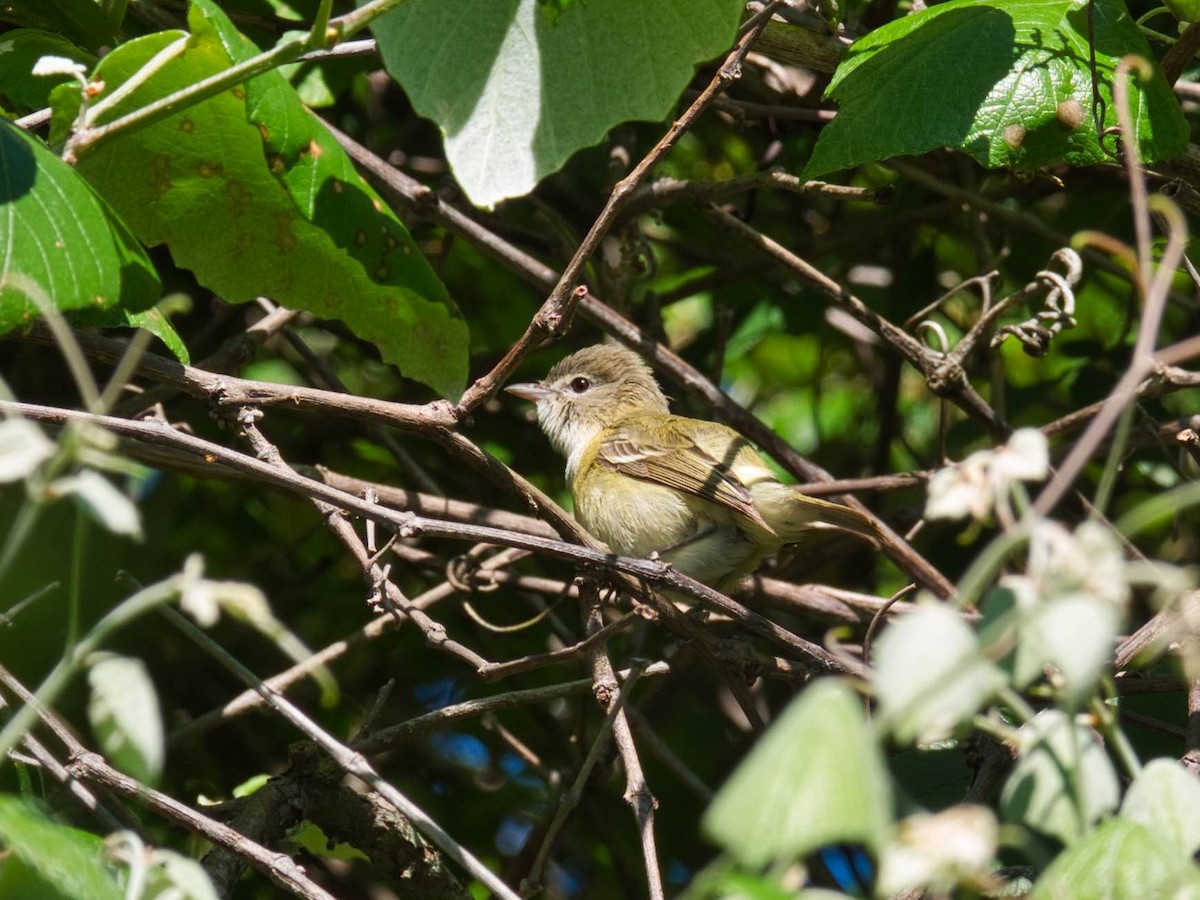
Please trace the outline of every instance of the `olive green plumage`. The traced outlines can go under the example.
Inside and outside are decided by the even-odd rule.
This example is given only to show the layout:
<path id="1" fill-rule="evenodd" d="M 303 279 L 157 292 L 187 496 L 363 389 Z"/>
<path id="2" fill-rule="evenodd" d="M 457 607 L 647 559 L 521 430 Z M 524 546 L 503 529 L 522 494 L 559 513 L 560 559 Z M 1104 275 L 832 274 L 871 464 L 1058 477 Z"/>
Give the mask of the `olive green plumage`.
<path id="1" fill-rule="evenodd" d="M 670 414 L 667 400 L 648 366 L 636 353 L 615 345 L 597 345 L 580 350 L 557 363 L 541 383 L 509 386 L 509 392 L 536 402 L 539 424 L 557 450 L 565 455 L 578 521 L 619 555 L 643 557 L 655 552 L 681 572 L 716 587 L 727 587 L 754 570 L 763 558 L 800 539 L 813 527 L 836 526 L 873 539 L 875 532 L 867 518 L 847 507 L 807 496 L 780 482 L 747 440 L 725 425 Z"/>

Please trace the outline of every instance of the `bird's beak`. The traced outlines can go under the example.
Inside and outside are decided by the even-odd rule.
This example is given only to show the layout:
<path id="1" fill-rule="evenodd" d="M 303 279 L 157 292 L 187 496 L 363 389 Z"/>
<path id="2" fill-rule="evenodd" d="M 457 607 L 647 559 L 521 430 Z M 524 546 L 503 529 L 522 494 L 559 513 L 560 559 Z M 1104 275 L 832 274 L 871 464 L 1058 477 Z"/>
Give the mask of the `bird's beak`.
<path id="1" fill-rule="evenodd" d="M 536 403 L 549 396 L 552 392 L 549 388 L 539 383 L 518 383 L 509 385 L 504 388 L 505 391 L 523 399 Z"/>

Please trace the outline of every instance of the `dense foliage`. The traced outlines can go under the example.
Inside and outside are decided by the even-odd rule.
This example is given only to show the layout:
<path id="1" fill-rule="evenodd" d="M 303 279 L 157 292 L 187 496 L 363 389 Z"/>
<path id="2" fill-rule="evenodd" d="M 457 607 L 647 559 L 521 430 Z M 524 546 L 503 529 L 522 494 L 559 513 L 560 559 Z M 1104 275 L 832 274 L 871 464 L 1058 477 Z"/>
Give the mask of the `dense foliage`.
<path id="1" fill-rule="evenodd" d="M 1191 5 L 1094 0 L 796 0 L 459 0 L 8 0 L 0 11 L 0 427 L 0 897 L 558 897 L 1019 896 L 1200 897 L 1200 666 L 1195 579 L 1200 428 L 1200 279 L 1187 256 L 1200 174 L 1189 135 L 1199 102 Z M 505 382 L 538 380 L 568 350 L 609 339 L 642 352 L 683 414 L 726 421 L 755 442 L 785 480 L 871 512 L 879 546 L 824 532 L 781 554 L 726 598 L 653 560 L 616 559 L 573 523 L 562 462 Z"/>

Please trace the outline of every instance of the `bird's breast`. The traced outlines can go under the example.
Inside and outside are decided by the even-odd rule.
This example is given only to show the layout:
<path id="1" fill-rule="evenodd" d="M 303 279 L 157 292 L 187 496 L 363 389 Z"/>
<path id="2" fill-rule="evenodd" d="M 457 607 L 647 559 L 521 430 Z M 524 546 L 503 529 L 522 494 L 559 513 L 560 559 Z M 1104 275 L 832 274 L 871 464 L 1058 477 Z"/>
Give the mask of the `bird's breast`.
<path id="1" fill-rule="evenodd" d="M 592 467 L 587 477 L 574 479 L 573 490 L 576 517 L 591 534 L 602 540 L 619 556 L 645 557 L 654 552 L 681 572 L 702 582 L 715 585 L 722 583 L 732 574 L 743 575 L 761 559 L 767 550 L 750 539 L 730 511 L 704 500 L 667 488 Z"/>
<path id="2" fill-rule="evenodd" d="M 679 492 L 614 473 L 603 471 L 593 465 L 587 478 L 575 478 L 573 489 L 576 516 L 582 525 L 592 534 L 605 542 L 617 554 L 630 556 L 644 556 L 679 542 L 692 534 L 695 526 L 694 517 Z"/>

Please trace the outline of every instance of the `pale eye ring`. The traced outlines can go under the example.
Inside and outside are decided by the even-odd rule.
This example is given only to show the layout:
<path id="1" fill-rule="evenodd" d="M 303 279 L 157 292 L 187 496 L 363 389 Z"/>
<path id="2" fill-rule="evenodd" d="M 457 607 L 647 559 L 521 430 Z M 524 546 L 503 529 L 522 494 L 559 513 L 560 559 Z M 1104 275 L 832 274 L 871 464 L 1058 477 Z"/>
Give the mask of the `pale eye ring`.
<path id="1" fill-rule="evenodd" d="M 593 385 L 587 377 L 579 376 L 572 379 L 569 386 L 571 391 L 577 394 L 581 394 L 587 391 Z"/>

